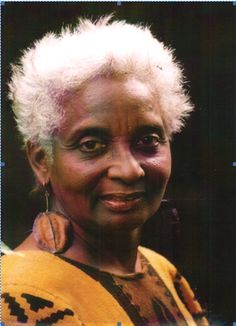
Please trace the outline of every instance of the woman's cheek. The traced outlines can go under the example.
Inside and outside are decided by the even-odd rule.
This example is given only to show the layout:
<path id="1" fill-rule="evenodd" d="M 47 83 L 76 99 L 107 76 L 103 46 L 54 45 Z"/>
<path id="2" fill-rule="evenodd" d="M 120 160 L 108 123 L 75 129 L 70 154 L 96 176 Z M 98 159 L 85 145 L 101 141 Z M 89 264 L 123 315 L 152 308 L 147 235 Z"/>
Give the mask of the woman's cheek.
<path id="1" fill-rule="evenodd" d="M 170 176 L 171 170 L 171 156 L 169 151 L 167 151 L 163 154 L 153 158 L 149 158 L 145 161 L 142 164 L 144 168 L 146 173 L 145 174 L 150 180 L 151 181 L 154 179 L 162 183 L 166 183 L 168 180 Z"/>

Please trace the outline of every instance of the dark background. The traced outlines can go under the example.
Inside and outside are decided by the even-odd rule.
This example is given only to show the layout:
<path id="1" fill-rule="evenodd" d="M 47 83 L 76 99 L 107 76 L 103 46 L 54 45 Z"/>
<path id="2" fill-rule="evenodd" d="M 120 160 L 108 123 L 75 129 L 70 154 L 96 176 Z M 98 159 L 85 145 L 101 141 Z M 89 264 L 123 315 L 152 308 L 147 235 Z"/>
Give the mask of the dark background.
<path id="1" fill-rule="evenodd" d="M 9 63 L 17 60 L 23 49 L 30 46 L 35 39 L 39 39 L 50 30 L 58 31 L 62 23 L 74 25 L 78 16 L 96 17 L 113 11 L 116 19 L 125 19 L 131 23 L 144 22 L 149 24 L 153 33 L 162 41 L 176 49 L 175 54 L 184 67 L 189 84 L 188 89 L 196 109 L 182 134 L 175 136 L 172 144 L 173 166 L 172 175 L 166 196 L 169 201 L 164 203 L 158 217 L 151 220 L 145 228 L 143 243 L 163 253 L 174 262 L 190 282 L 198 297 L 207 310 L 214 325 L 231 325 L 236 319 L 236 279 L 236 232 L 235 177 L 236 169 L 232 162 L 236 161 L 235 140 L 235 107 L 236 35 L 235 31 L 236 19 L 236 6 L 231 2 L 206 3 L 128 2 L 93 2 L 35 2 L 31 3 L 17 2 L 6 2 L 2 8 L 2 154 L 5 165 L 2 169 L 2 236 L 7 245 L 13 247 L 20 243 L 28 234 L 35 216 L 45 208 L 42 199 L 29 194 L 33 186 L 34 181 L 26 160 L 24 152 L 20 150 L 21 140 L 17 133 L 9 103 L 5 96 L 9 77 Z M 177 208 L 178 215 L 173 207 Z"/>

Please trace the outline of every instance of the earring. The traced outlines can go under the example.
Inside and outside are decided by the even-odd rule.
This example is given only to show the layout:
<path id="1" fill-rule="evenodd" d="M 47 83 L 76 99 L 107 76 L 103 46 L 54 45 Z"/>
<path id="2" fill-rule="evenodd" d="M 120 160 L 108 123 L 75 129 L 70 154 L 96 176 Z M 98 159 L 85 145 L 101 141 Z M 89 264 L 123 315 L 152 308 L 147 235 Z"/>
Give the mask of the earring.
<path id="1" fill-rule="evenodd" d="M 49 211 L 49 192 L 44 185 L 46 205 L 46 211 L 38 214 L 34 222 L 33 227 L 33 235 L 36 241 L 38 247 L 43 250 L 53 253 L 62 253 L 66 251 L 69 247 L 71 243 L 72 231 L 72 227 L 70 221 L 63 215 L 57 212 Z"/>

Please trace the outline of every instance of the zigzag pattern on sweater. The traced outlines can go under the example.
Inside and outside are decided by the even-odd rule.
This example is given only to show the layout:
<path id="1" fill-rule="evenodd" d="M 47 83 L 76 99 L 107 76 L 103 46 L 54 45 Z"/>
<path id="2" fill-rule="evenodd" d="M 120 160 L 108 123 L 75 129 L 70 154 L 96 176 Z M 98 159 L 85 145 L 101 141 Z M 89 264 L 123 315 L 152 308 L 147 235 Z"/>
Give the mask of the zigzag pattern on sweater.
<path id="1" fill-rule="evenodd" d="M 17 321 L 22 323 L 26 325 L 29 317 L 26 312 L 27 310 L 37 312 L 41 309 L 42 310 L 46 308 L 52 308 L 52 310 L 47 317 L 37 320 L 34 326 L 41 326 L 45 325 L 49 326 L 53 324 L 56 324 L 59 320 L 63 320 L 65 316 L 73 316 L 74 314 L 73 310 L 68 309 L 53 311 L 54 302 L 53 302 L 40 297 L 36 296 L 26 293 L 21 293 L 21 297 L 25 299 L 27 305 L 23 308 L 17 301 L 16 297 L 11 296 L 10 293 L 1 293 L 1 296 L 8 305 L 9 312 L 11 316 L 15 316 Z"/>

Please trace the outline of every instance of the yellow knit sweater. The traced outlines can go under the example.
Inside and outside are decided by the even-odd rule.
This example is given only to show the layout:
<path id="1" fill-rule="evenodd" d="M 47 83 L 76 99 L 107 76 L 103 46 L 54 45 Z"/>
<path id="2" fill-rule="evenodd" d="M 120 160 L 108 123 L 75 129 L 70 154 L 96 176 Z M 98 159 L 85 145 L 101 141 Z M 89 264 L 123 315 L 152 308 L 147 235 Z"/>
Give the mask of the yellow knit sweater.
<path id="1" fill-rule="evenodd" d="M 82 326 L 129 326 L 134 325 L 129 316 L 116 299 L 97 281 L 78 268 L 66 262 L 60 258 L 49 253 L 41 251 L 22 251 L 3 257 L 2 264 L 2 321 L 8 326 L 27 325 L 38 326 L 59 325 Z M 208 325 L 207 320 L 203 317 L 196 323 L 192 316 L 195 315 L 201 315 L 202 310 L 198 302 L 194 299 L 194 295 L 185 279 L 181 277 L 176 278 L 177 272 L 175 267 L 162 256 L 146 248 L 140 247 L 139 250 L 157 272 L 160 278 L 168 289 L 186 322 L 179 324 L 188 326 L 199 325 L 203 326 Z M 176 290 L 176 282 L 178 282 L 178 287 L 181 291 L 182 302 Z"/>

